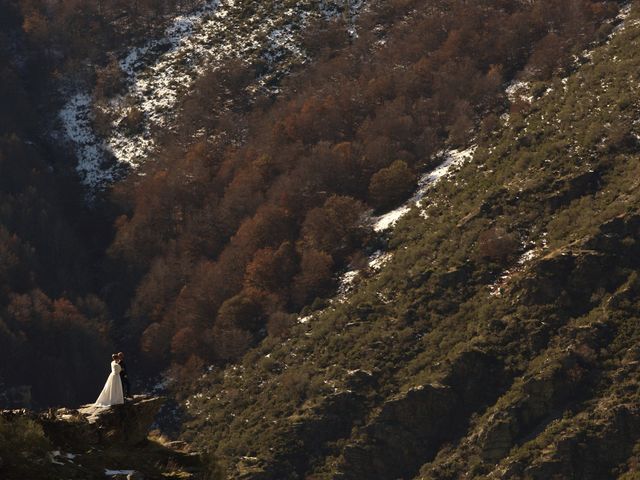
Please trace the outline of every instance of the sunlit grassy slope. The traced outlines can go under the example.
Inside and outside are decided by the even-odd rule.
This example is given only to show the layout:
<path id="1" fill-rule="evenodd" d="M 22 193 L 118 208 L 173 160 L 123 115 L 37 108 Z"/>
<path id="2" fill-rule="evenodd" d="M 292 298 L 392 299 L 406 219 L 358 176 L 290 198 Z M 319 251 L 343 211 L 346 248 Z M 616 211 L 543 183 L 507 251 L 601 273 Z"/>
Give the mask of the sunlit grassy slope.
<path id="1" fill-rule="evenodd" d="M 188 403 L 192 418 L 184 435 L 198 444 L 215 450 L 234 478 L 450 479 L 457 478 L 578 478 L 582 479 L 637 478 L 640 426 L 640 325 L 638 321 L 640 283 L 637 272 L 640 262 L 640 100 L 640 17 L 637 6 L 611 41 L 578 60 L 567 77 L 531 86 L 532 106 L 502 119 L 499 129 L 479 139 L 475 158 L 430 192 L 422 204 L 400 221 L 388 244 L 393 256 L 378 274 L 362 274 L 352 295 L 313 314 L 312 320 L 295 328 L 287 339 L 270 338 L 246 356 L 242 365 L 204 376 Z"/>

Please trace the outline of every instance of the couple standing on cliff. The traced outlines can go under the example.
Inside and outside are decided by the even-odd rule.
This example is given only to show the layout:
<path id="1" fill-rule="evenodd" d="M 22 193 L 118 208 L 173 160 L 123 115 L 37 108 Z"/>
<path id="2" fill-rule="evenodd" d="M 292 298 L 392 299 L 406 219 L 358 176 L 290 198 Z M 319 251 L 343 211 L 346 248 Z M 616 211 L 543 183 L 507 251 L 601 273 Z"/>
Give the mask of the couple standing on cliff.
<path id="1" fill-rule="evenodd" d="M 112 355 L 111 372 L 107 380 L 103 389 L 95 403 L 96 406 L 109 406 L 123 404 L 126 397 L 130 397 L 130 387 L 125 365 L 124 360 L 124 354 L 120 352 Z"/>

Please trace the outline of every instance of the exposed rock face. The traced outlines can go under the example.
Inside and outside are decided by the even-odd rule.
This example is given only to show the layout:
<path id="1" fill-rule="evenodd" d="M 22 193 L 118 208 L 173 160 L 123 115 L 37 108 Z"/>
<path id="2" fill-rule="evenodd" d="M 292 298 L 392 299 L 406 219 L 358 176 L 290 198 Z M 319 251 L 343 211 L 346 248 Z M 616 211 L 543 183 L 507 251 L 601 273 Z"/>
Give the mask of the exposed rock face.
<path id="1" fill-rule="evenodd" d="M 471 349 L 459 353 L 445 368 L 440 382 L 417 386 L 387 399 L 373 417 L 362 430 L 362 441 L 344 447 L 340 469 L 342 478 L 359 479 L 363 478 L 374 479 L 411 478 L 423 463 L 433 458 L 442 444 L 453 439 L 464 426 L 471 411 L 494 399 L 486 393 L 498 391 L 502 376 L 502 365 L 492 356 L 480 350 Z"/>
<path id="2" fill-rule="evenodd" d="M 601 180 L 602 172 L 597 170 L 589 170 L 575 175 L 573 174 L 556 180 L 551 187 L 552 193 L 544 199 L 548 207 L 554 210 L 566 204 L 575 199 L 598 190 Z"/>
<path id="3" fill-rule="evenodd" d="M 521 285 L 524 291 L 520 301 L 527 305 L 552 303 L 558 298 L 566 305 L 582 306 L 584 308 L 589 305 L 587 295 L 595 288 L 600 288 L 610 289 L 610 284 L 617 279 L 611 269 L 611 261 L 604 255 L 597 251 L 575 248 L 570 248 L 552 252 L 538 262 L 527 277 L 523 278 Z M 587 289 L 583 288 L 584 279 L 594 280 L 598 283 L 589 284 Z M 609 274 L 604 277 L 603 272 Z"/>
<path id="4" fill-rule="evenodd" d="M 342 437 L 348 436 L 354 423 L 364 414 L 364 396 L 345 389 L 324 397 L 312 405 L 303 406 L 297 414 L 288 418 L 283 433 L 283 438 L 273 442 L 271 449 L 274 458 L 268 459 L 246 456 L 240 458 L 236 463 L 233 478 L 252 480 L 279 480 L 290 477 L 290 472 L 305 472 L 316 456 L 326 453 L 327 443 Z M 369 378 L 370 374 L 363 373 L 356 376 Z"/>
<path id="5" fill-rule="evenodd" d="M 360 391 L 375 387 L 377 383 L 376 375 L 369 371 L 361 369 L 358 369 L 348 372 L 346 381 L 346 385 L 348 389 L 355 391 Z"/>
<path id="6" fill-rule="evenodd" d="M 520 281 L 519 286 L 523 290 L 518 299 L 526 305 L 551 303 L 558 301 L 563 306 L 570 308 L 576 316 L 592 306 L 591 294 L 598 290 L 612 291 L 623 282 L 627 274 L 625 269 L 639 267 L 640 247 L 634 240 L 640 235 L 640 216 L 633 214 L 626 214 L 614 218 L 601 225 L 597 233 L 568 247 L 553 251 L 534 264 L 530 272 Z"/>
<path id="7" fill-rule="evenodd" d="M 450 387 L 438 384 L 431 384 L 416 387 L 385 402 L 379 413 L 365 428 L 366 440 L 361 443 L 347 446 L 343 452 L 343 464 L 341 470 L 346 473 L 344 478 L 391 478 L 391 472 L 398 476 L 406 477 L 423 456 L 434 453 L 436 448 L 446 436 L 446 431 L 450 431 L 453 427 L 450 415 L 455 404 L 455 394 Z"/>
<path id="8" fill-rule="evenodd" d="M 561 357 L 558 361 L 546 366 L 536 375 L 526 376 L 517 386 L 513 388 L 514 398 L 512 402 L 499 405 L 487 416 L 485 428 L 481 430 L 475 441 L 480 448 L 482 458 L 487 461 L 496 461 L 504 457 L 515 444 L 519 443 L 521 437 L 549 416 L 554 409 L 560 408 L 567 402 L 581 389 L 586 377 L 586 370 L 581 364 L 580 360 L 573 352 Z"/>
<path id="9" fill-rule="evenodd" d="M 640 412 L 637 404 L 619 404 L 617 400 L 609 398 L 600 400 L 598 405 L 572 419 L 574 426 L 558 433 L 550 442 L 532 445 L 532 457 L 516 459 L 505 462 L 493 471 L 487 478 L 498 480 L 517 478 L 525 478 L 535 480 L 544 480 L 552 478 L 595 480 L 610 478 L 612 468 L 624 464 L 632 453 L 630 446 L 637 442 L 640 425 Z M 631 464 L 631 469 L 637 474 L 635 467 Z M 634 475 L 626 478 L 638 478 Z"/>

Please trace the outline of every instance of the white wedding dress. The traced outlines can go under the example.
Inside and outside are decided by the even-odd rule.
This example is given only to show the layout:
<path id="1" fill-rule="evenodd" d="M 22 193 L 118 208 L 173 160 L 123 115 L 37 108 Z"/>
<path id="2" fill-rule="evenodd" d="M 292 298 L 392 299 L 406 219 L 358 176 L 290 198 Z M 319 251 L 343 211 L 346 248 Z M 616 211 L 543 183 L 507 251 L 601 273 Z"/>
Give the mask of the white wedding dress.
<path id="1" fill-rule="evenodd" d="M 105 384 L 103 389 L 95 403 L 96 406 L 109 406 L 123 404 L 124 402 L 123 388 L 120 376 L 121 368 L 117 362 L 113 361 L 111 363 L 111 372 Z"/>

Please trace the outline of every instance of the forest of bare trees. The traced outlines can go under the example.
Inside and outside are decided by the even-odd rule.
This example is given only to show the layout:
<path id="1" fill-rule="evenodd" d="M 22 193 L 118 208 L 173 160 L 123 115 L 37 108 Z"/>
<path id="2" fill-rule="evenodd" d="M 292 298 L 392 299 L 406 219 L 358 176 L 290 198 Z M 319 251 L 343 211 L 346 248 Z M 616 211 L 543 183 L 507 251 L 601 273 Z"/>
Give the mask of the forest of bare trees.
<path id="1" fill-rule="evenodd" d="M 120 87 L 115 56 L 122 45 L 156 34 L 160 19 L 197 6 L 194 1 L 1 0 L 0 9 L 0 271 L 0 380 L 13 386 L 36 375 L 42 380 L 33 387 L 35 397 L 62 377 L 78 385 L 97 368 L 113 342 L 140 354 L 141 368 L 156 372 L 171 365 L 197 371 L 204 364 L 233 362 L 265 335 L 283 336 L 300 311 L 332 293 L 338 272 L 359 259 L 373 237 L 365 215 L 394 208 L 410 195 L 420 172 L 432 165 L 435 152 L 489 135 L 506 107 L 504 85 L 517 76 L 533 81 L 572 68 L 572 55 L 606 35 L 618 6 L 614 1 L 576 0 L 537 0 L 523 3 L 506 0 L 398 0 L 374 3 L 357 20 L 358 38 L 348 36 L 343 19 L 310 27 L 303 42 L 311 61 L 284 80 L 279 96 L 264 95 L 250 101 L 245 90 L 259 68 L 236 61 L 201 76 L 182 104 L 178 131 L 165 135 L 162 152 L 147 161 L 143 176 L 134 175 L 115 185 L 97 213 L 87 211 L 71 167 L 71 156 L 53 148 L 42 134 L 43 120 L 56 103 L 44 93 L 64 75 L 92 83 L 96 96 L 112 96 Z M 55 398 L 40 398 L 41 403 L 69 401 L 63 388 Z M 512 105 L 513 116 L 524 105 Z M 16 48 L 24 60 L 16 63 Z"/>
<path id="2" fill-rule="evenodd" d="M 190 142 L 182 153 L 148 163 L 146 177 L 121 184 L 116 189 L 125 211 L 116 224 L 116 237 L 108 252 L 116 263 L 128 265 L 129 282 L 135 289 L 125 323 L 135 337 L 140 336 L 142 352 L 154 361 L 197 364 L 233 360 L 272 329 L 281 333 L 295 312 L 328 294 L 335 284 L 335 273 L 357 259 L 371 235 L 363 216 L 368 210 L 383 211 L 398 205 L 413 192 L 417 176 L 444 145 L 459 146 L 469 141 L 476 124 L 489 131 L 505 108 L 504 85 L 518 74 L 529 80 L 546 79 L 554 72 L 571 68 L 572 54 L 608 33 L 602 22 L 618 11 L 614 2 L 543 0 L 523 3 L 504 1 L 414 1 L 380 2 L 359 19 L 359 38 L 350 40 L 338 23 L 318 26 L 306 36 L 314 64 L 286 79 L 282 96 L 220 110 L 220 95 L 242 96 L 243 81 L 237 67 L 226 78 L 219 72 L 203 78 L 184 104 L 184 139 L 203 128 L 220 140 Z"/>

